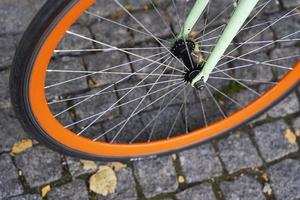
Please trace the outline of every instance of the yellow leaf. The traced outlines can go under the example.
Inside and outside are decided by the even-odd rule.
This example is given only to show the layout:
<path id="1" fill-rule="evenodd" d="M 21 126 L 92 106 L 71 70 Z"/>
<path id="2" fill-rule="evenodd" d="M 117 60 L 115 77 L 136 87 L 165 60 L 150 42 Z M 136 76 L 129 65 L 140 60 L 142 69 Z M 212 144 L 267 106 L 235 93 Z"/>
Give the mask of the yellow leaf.
<path id="1" fill-rule="evenodd" d="M 300 137 L 300 130 L 298 128 L 295 133 L 297 137 Z"/>
<path id="2" fill-rule="evenodd" d="M 95 162 L 94 161 L 84 160 L 80 160 L 80 161 L 83 165 L 83 169 L 86 170 L 96 170 L 97 168 L 97 166 Z"/>
<path id="3" fill-rule="evenodd" d="M 295 144 L 296 144 L 296 139 L 297 139 L 295 134 L 289 129 L 286 129 L 284 133 L 285 138 L 290 142 L 288 143 Z"/>
<path id="4" fill-rule="evenodd" d="M 179 184 L 180 183 L 184 183 L 185 181 L 184 177 L 183 176 L 179 176 L 178 179 Z"/>
<path id="5" fill-rule="evenodd" d="M 25 139 L 23 140 L 22 140 L 14 144 L 12 148 L 11 155 L 15 155 L 20 153 L 26 150 L 27 149 L 32 147 L 33 143 L 33 141 L 29 139 Z"/>
<path id="6" fill-rule="evenodd" d="M 115 170 L 116 171 L 118 171 L 127 167 L 128 166 L 124 164 L 119 162 L 114 162 L 110 163 L 111 168 Z"/>
<path id="7" fill-rule="evenodd" d="M 265 173 L 263 174 L 262 175 L 262 179 L 265 181 L 269 181 L 269 178 L 267 174 Z"/>
<path id="8" fill-rule="evenodd" d="M 172 159 L 175 160 L 177 159 L 177 155 L 176 154 L 172 154 Z"/>
<path id="9" fill-rule="evenodd" d="M 106 166 L 100 166 L 98 171 L 95 174 L 90 177 L 89 182 L 89 186 L 90 190 L 98 194 L 100 194 L 104 196 L 106 196 L 111 193 L 114 193 L 116 188 L 117 183 L 117 179 L 115 173 L 110 167 Z"/>
<path id="10" fill-rule="evenodd" d="M 45 197 L 48 193 L 49 192 L 51 191 L 51 187 L 52 186 L 48 185 L 46 186 L 41 189 L 41 193 L 42 197 Z"/>

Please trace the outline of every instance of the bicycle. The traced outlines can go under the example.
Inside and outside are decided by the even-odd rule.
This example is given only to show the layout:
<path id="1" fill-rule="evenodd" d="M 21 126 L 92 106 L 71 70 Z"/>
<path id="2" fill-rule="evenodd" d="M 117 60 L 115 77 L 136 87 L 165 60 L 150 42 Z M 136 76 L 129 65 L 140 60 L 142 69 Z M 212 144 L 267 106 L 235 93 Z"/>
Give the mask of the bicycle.
<path id="1" fill-rule="evenodd" d="M 171 0 L 166 1 L 152 0 L 141 1 L 119 0 L 108 1 L 98 0 L 48 0 L 33 20 L 24 34 L 16 53 L 10 79 L 10 88 L 13 107 L 27 132 L 40 142 L 55 150 L 70 155 L 88 159 L 125 160 L 129 159 L 136 160 L 175 152 L 212 139 L 229 132 L 253 119 L 274 105 L 291 92 L 299 84 L 300 72 L 299 52 L 288 52 L 284 55 L 270 58 L 276 50 L 290 45 L 297 49 L 300 28 L 295 25 L 299 17 L 299 5 L 295 5 L 291 8 L 286 8 L 281 4 L 275 6 L 282 7 L 283 11 L 276 11 L 276 18 L 269 17 L 268 12 L 272 12 L 270 6 L 276 1 L 266 0 L 232 0 L 219 2 L 206 0 L 185 1 Z M 241 92 L 245 98 L 237 99 Z M 217 8 L 221 8 L 218 13 L 213 13 Z"/>

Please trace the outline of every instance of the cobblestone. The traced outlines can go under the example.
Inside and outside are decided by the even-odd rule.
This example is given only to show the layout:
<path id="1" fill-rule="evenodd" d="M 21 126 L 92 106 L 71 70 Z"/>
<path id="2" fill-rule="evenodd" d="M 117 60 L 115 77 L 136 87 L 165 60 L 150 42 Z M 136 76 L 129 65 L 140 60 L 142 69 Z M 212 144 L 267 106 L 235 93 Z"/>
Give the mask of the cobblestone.
<path id="1" fill-rule="evenodd" d="M 297 144 L 293 144 L 289 143 L 287 139 L 283 136 L 284 132 L 288 127 L 286 123 L 282 120 L 277 121 L 272 123 L 269 123 L 256 127 L 253 129 L 255 136 L 255 140 L 262 156 L 267 162 L 270 162 L 283 157 L 298 150 L 298 148 Z"/>
<path id="2" fill-rule="evenodd" d="M 283 0 L 282 2 L 284 7 L 287 8 L 294 8 L 295 6 L 299 6 L 300 2 L 299 0 Z"/>
<path id="3" fill-rule="evenodd" d="M 84 169 L 83 163 L 80 160 L 80 159 L 68 156 L 66 156 L 66 160 L 70 174 L 75 178 L 81 175 L 96 172 L 97 168 L 93 169 Z"/>
<path id="4" fill-rule="evenodd" d="M 234 67 L 237 67 L 250 65 L 250 66 L 238 69 L 235 70 L 235 77 L 243 77 L 243 79 L 250 80 L 256 80 L 252 82 L 250 81 L 246 81 L 247 85 L 253 85 L 258 84 L 258 82 L 267 82 L 272 80 L 273 76 L 272 71 L 272 67 L 261 64 L 252 63 L 247 61 L 238 61 L 234 62 Z M 257 54 L 252 54 L 248 56 L 244 56 L 243 58 L 254 61 L 260 62 L 264 62 L 270 59 L 268 57 L 265 53 L 259 53 Z M 254 47 L 257 48 L 257 47 L 258 46 Z"/>
<path id="5" fill-rule="evenodd" d="M 131 74 L 127 74 L 132 72 L 129 64 L 125 64 L 129 62 L 125 54 L 115 51 L 116 52 L 104 53 L 106 52 L 88 55 L 84 57 L 84 61 L 86 65 L 88 70 L 92 72 L 99 72 L 99 73 L 95 73 L 89 77 L 95 81 L 96 86 L 97 85 L 103 86 L 105 85 L 115 83 L 123 78 L 124 78 L 130 75 Z M 106 73 L 101 73 L 99 71 L 105 72 Z M 121 73 L 126 73 L 124 74 L 119 74 Z"/>
<path id="6" fill-rule="evenodd" d="M 18 177 L 17 170 L 13 164 L 13 163 L 10 157 L 6 154 L 2 154 L 1 156 L 0 154 L 0 199 L 7 198 L 7 197 L 19 195 L 23 193 L 23 189 Z"/>
<path id="7" fill-rule="evenodd" d="M 6 108 L 11 107 L 9 95 L 9 90 L 7 86 L 9 81 L 9 71 L 7 70 L 0 72 L 0 103 L 0 108 Z"/>
<path id="8" fill-rule="evenodd" d="M 47 199 L 52 200 L 64 199 L 65 200 L 88 200 L 88 194 L 86 185 L 84 181 L 82 180 L 74 180 L 73 182 L 65 184 L 65 185 L 58 187 L 52 189 L 47 195 Z"/>
<path id="9" fill-rule="evenodd" d="M 73 50 L 88 49 L 93 47 L 93 43 L 91 41 L 87 40 L 85 40 L 74 35 L 72 35 L 66 34 L 63 38 L 58 47 L 56 48 L 59 50 Z M 75 24 L 68 30 L 70 31 L 84 36 L 90 38 L 92 38 L 92 36 L 88 28 L 85 27 L 79 24 Z"/>
<path id="10" fill-rule="evenodd" d="M 7 200 L 42 200 L 42 197 L 38 194 L 27 194 L 19 196 L 10 198 Z"/>
<path id="11" fill-rule="evenodd" d="M 18 41 L 18 37 L 14 36 L 4 36 L 0 37 L 0 70 L 4 68 L 9 67 L 12 63 L 13 58 L 15 51 L 15 49 L 17 45 L 16 41 Z"/>
<path id="12" fill-rule="evenodd" d="M 268 174 L 270 175 L 271 185 L 274 191 L 275 195 L 275 197 L 279 200 L 295 200 L 300 198 L 300 161 L 298 160 L 287 159 L 285 160 L 272 166 L 268 169 Z"/>
<path id="13" fill-rule="evenodd" d="M 41 186 L 48 183 L 55 181 L 61 178 L 62 174 L 62 169 L 60 161 L 60 155 L 52 151 L 45 147 L 41 146 L 36 146 L 31 148 L 20 154 L 16 155 L 15 159 L 17 167 L 22 171 L 25 178 L 30 187 L 34 187 Z"/>
<path id="14" fill-rule="evenodd" d="M 76 79 L 74 79 L 78 77 L 78 74 L 74 73 L 66 73 L 54 71 L 49 71 L 47 75 L 46 82 L 46 86 L 49 86 L 46 90 L 46 94 L 48 99 L 54 98 L 65 94 L 68 94 L 80 91 L 88 88 L 85 78 Z M 63 57 L 65 58 L 60 59 L 56 61 L 52 61 L 49 65 L 48 70 L 55 70 L 72 71 L 74 70 L 83 71 L 85 70 L 81 58 Z M 67 81 L 69 82 L 64 82 Z"/>
<path id="15" fill-rule="evenodd" d="M 145 132 L 149 134 L 151 136 L 151 140 L 156 140 L 164 138 L 167 138 L 167 136 L 173 137 L 184 132 L 185 132 L 185 127 L 184 120 L 181 114 L 180 106 L 170 106 L 161 111 L 157 110 L 149 112 L 146 112 L 141 115 L 141 118 L 145 126 Z M 149 124 L 150 122 L 150 126 L 146 126 Z M 166 103 L 163 105 L 166 105 L 167 101 Z"/>
<path id="16" fill-rule="evenodd" d="M 300 28 L 300 23 L 297 16 L 292 16 L 294 17 L 289 17 L 281 20 L 276 23 L 276 24 L 272 26 L 273 31 L 274 30 L 276 38 L 279 39 L 285 39 L 298 38 L 299 34 L 295 34 Z M 270 19 L 271 21 L 277 20 L 283 17 L 288 11 L 285 11 L 271 16 Z M 282 46 L 294 46 L 296 42 L 295 41 L 289 42 L 290 41 L 286 41 L 279 44 Z M 289 22 L 287 22 L 287 20 L 288 18 Z M 288 10 L 291 11 L 291 9 Z"/>
<path id="17" fill-rule="evenodd" d="M 266 113 L 271 117 L 275 117 L 273 118 L 279 117 L 283 117 L 287 115 L 292 114 L 296 112 L 300 109 L 299 105 L 299 101 L 295 93 L 292 93 L 292 94 L 283 99 L 279 104 L 275 106 L 270 110 Z"/>
<path id="18" fill-rule="evenodd" d="M 133 200 L 137 199 L 136 185 L 133 177 L 132 170 L 129 168 L 125 168 L 118 171 L 116 172 L 117 180 L 117 185 L 115 193 L 111 194 L 106 197 L 100 196 L 99 195 L 98 200 Z"/>
<path id="19" fill-rule="evenodd" d="M 262 165 L 262 161 L 257 152 L 250 139 L 246 133 L 240 133 L 238 134 L 232 135 L 228 138 L 220 141 L 218 144 L 221 158 L 225 164 L 226 167 L 229 173 L 233 173 L 242 169 L 256 167 Z"/>
<path id="20" fill-rule="evenodd" d="M 176 174 L 171 157 L 163 157 L 151 160 L 147 160 L 134 162 L 134 173 L 138 180 L 146 197 L 150 198 L 162 193 L 174 192 L 178 188 L 178 184 Z"/>
<path id="21" fill-rule="evenodd" d="M 252 199 L 259 200 L 266 200 L 266 199 L 262 192 L 262 187 L 260 183 L 252 177 L 245 175 L 233 181 L 228 181 L 221 183 L 221 186 L 220 186 L 226 200 L 234 200 L 238 199 L 249 200 L 254 200 Z"/>
<path id="22" fill-rule="evenodd" d="M 298 48 L 294 46 L 289 46 L 291 47 L 283 47 L 277 48 L 271 51 L 270 55 L 270 59 L 275 61 L 272 62 L 272 65 L 273 64 L 284 67 L 284 68 L 277 67 L 273 67 L 272 70 L 277 73 L 277 78 L 280 79 L 290 70 L 285 69 L 293 67 L 297 60 L 297 57 L 293 56 L 291 58 L 291 52 L 293 52 L 293 55 L 300 55 L 300 48 Z"/>
<path id="23" fill-rule="evenodd" d="M 117 98 L 116 94 L 112 92 L 111 92 L 104 95 L 96 95 L 93 97 L 82 103 L 77 105 L 75 109 L 76 109 L 76 113 L 78 118 L 81 119 L 85 119 L 94 115 L 98 114 L 97 117 L 100 116 L 99 114 L 109 109 L 114 103 L 118 101 Z M 119 109 L 117 108 L 115 109 L 111 109 L 106 113 L 99 119 L 96 121 L 98 122 L 115 117 L 119 114 Z M 100 91 L 104 91 L 105 87 L 100 87 L 89 92 L 84 94 L 84 95 L 89 96 L 87 95 L 92 95 L 102 92 Z M 79 124 L 81 126 L 87 125 L 96 119 L 96 117 L 94 117 L 89 119 Z M 75 104 L 80 102 L 81 100 L 80 99 L 75 101 Z M 105 91 L 111 91 L 114 89 L 112 88 L 109 89 Z"/>
<path id="24" fill-rule="evenodd" d="M 212 145 L 208 144 L 205 144 L 190 150 L 187 150 L 179 153 L 179 158 L 181 165 L 182 171 L 186 179 L 186 182 L 189 183 L 199 182 L 208 179 L 222 175 L 223 170 L 220 162 L 214 150 L 213 149 Z"/>
<path id="25" fill-rule="evenodd" d="M 133 140 L 137 134 L 139 134 L 139 138 L 138 136 L 134 141 L 135 142 L 143 142 L 147 141 L 148 137 L 148 133 L 144 132 L 140 134 L 139 132 L 143 130 L 144 126 L 139 116 L 136 116 L 129 119 L 128 117 L 118 117 L 111 120 L 109 120 L 103 123 L 104 130 L 109 130 L 113 128 L 115 128 L 114 129 L 107 133 L 106 137 L 108 141 L 112 141 L 113 140 L 118 143 L 126 143 L 131 142 L 132 138 Z M 122 127 L 128 119 L 128 121 L 126 124 L 127 125 L 122 128 Z M 119 123 L 119 126 L 115 126 L 118 125 Z"/>
<path id="26" fill-rule="evenodd" d="M 135 41 L 138 42 L 144 41 L 148 39 L 152 39 L 152 36 L 147 32 L 150 31 L 151 33 L 155 33 L 156 38 L 157 37 L 161 37 L 165 35 L 170 35 L 171 33 L 169 26 L 167 26 L 164 22 L 165 18 L 163 21 L 161 18 L 156 12 L 155 10 L 151 10 L 153 11 L 148 11 L 147 15 L 144 15 L 144 11 L 135 13 L 134 16 L 136 19 L 146 27 L 147 27 L 148 31 L 147 31 L 142 27 L 132 18 L 130 18 L 128 23 L 130 27 L 131 27 L 139 31 L 140 32 L 134 31 L 132 31 L 134 38 Z M 152 26 L 153 22 L 157 22 L 155 26 Z M 140 33 L 142 32 L 146 34 L 144 34 Z"/>
<path id="27" fill-rule="evenodd" d="M 13 114 L 13 111 L 10 107 L 9 109 L 5 109 L 1 110 L 0 108 L 0 141 L 1 139 L 0 148 L 0 152 L 7 151 L 7 152 L 11 150 L 12 146 L 17 142 L 28 137 L 23 130 L 19 122 L 15 117 Z"/>
<path id="28" fill-rule="evenodd" d="M 213 192 L 212 187 L 210 184 L 206 183 L 200 185 L 194 186 L 183 191 L 177 194 L 176 197 L 177 200 L 203 200 L 216 200 L 216 198 Z"/>
<path id="29" fill-rule="evenodd" d="M 0 35 L 6 34 L 19 33 L 23 32 L 29 23 L 35 12 L 36 13 L 40 7 L 45 1 L 46 0 L 25 0 L 21 1 L 17 0 L 2 0 L 0 3 Z"/>

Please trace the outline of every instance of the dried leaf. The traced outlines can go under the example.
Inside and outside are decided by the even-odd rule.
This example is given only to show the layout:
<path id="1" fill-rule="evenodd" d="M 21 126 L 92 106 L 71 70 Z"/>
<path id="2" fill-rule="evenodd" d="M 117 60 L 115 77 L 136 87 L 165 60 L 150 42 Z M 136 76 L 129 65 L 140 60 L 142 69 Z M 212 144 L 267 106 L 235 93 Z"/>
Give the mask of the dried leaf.
<path id="1" fill-rule="evenodd" d="M 125 168 L 128 166 L 124 164 L 119 162 L 112 162 L 111 164 L 110 162 L 110 167 L 116 171 L 120 171 L 120 170 Z"/>
<path id="2" fill-rule="evenodd" d="M 172 159 L 175 160 L 177 159 L 177 155 L 176 154 L 172 154 Z"/>
<path id="3" fill-rule="evenodd" d="M 98 171 L 95 174 L 90 177 L 89 182 L 89 186 L 90 190 L 98 194 L 100 194 L 104 196 L 106 196 L 111 193 L 114 193 L 116 188 L 117 183 L 117 179 L 115 173 L 110 167 L 106 166 L 100 166 Z"/>
<path id="4" fill-rule="evenodd" d="M 286 129 L 284 132 L 284 134 L 285 138 L 290 142 L 288 143 L 295 144 L 296 144 L 296 139 L 297 139 L 295 134 L 289 129 Z"/>
<path id="5" fill-rule="evenodd" d="M 97 166 L 95 162 L 94 161 L 84 160 L 80 160 L 80 161 L 83 165 L 83 169 L 86 170 L 96 170 L 97 168 Z"/>
<path id="6" fill-rule="evenodd" d="M 269 182 L 269 178 L 267 174 L 265 173 L 263 174 L 262 175 L 262 179 L 267 182 L 268 180 Z"/>
<path id="7" fill-rule="evenodd" d="M 30 139 L 25 139 L 23 140 L 22 140 L 14 144 L 12 148 L 11 155 L 15 155 L 20 153 L 26 150 L 27 149 L 32 147 L 33 143 L 34 142 Z"/>
<path id="8" fill-rule="evenodd" d="M 185 182 L 185 178 L 183 176 L 179 176 L 178 179 L 179 184 L 180 183 L 184 183 Z"/>
<path id="9" fill-rule="evenodd" d="M 295 132 L 295 135 L 298 137 L 300 137 L 300 130 L 298 128 Z"/>
<path id="10" fill-rule="evenodd" d="M 51 191 L 51 187 L 52 186 L 48 185 L 46 186 L 41 189 L 41 193 L 42 197 L 44 197 Z"/>

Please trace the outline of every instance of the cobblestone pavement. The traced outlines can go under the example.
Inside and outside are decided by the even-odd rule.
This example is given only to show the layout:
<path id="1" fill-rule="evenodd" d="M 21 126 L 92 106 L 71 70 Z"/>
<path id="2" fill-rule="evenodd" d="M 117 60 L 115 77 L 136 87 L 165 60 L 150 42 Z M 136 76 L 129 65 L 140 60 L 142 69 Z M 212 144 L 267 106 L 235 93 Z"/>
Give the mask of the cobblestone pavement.
<path id="1" fill-rule="evenodd" d="M 96 173 L 97 167 L 86 168 L 81 160 L 58 154 L 37 143 L 22 153 L 15 155 L 10 153 L 14 144 L 24 139 L 28 138 L 15 118 L 9 102 L 8 85 L 8 76 L 14 51 L 21 35 L 31 18 L 37 11 L 44 1 L 40 0 L 0 0 L 0 141 L 0 199 L 17 200 L 30 200 L 49 199 L 53 200 L 78 199 L 116 199 L 158 199 L 165 200 L 169 199 L 186 200 L 218 200 L 222 199 L 231 200 L 245 199 L 254 200 L 300 200 L 300 120 L 299 91 L 294 92 L 266 114 L 235 132 L 206 144 L 172 155 L 149 160 L 130 162 L 126 163 L 126 167 L 116 171 L 117 185 L 116 192 L 107 196 L 98 195 L 89 190 L 89 177 Z M 282 0 L 280 5 L 274 4 L 268 10 L 271 16 L 283 7 L 299 5 L 300 0 Z M 294 50 L 298 51 L 295 47 L 287 46 L 277 49 L 270 47 L 270 57 Z M 299 136 L 295 142 L 287 141 L 286 130 L 290 130 Z M 44 198 L 41 191 L 48 185 L 52 186 L 50 191 Z M 96 165 L 113 165 L 110 163 L 96 162 Z M 86 57 L 87 65 L 94 61 Z M 109 13 L 109 7 L 103 11 Z M 135 5 L 137 1 L 129 1 Z M 119 40 L 127 40 L 124 36 Z M 100 31 L 92 28 L 95 33 Z M 95 34 L 96 38 L 102 36 Z M 248 48 L 241 51 L 249 51 Z M 83 46 L 87 44 L 77 44 Z"/>

